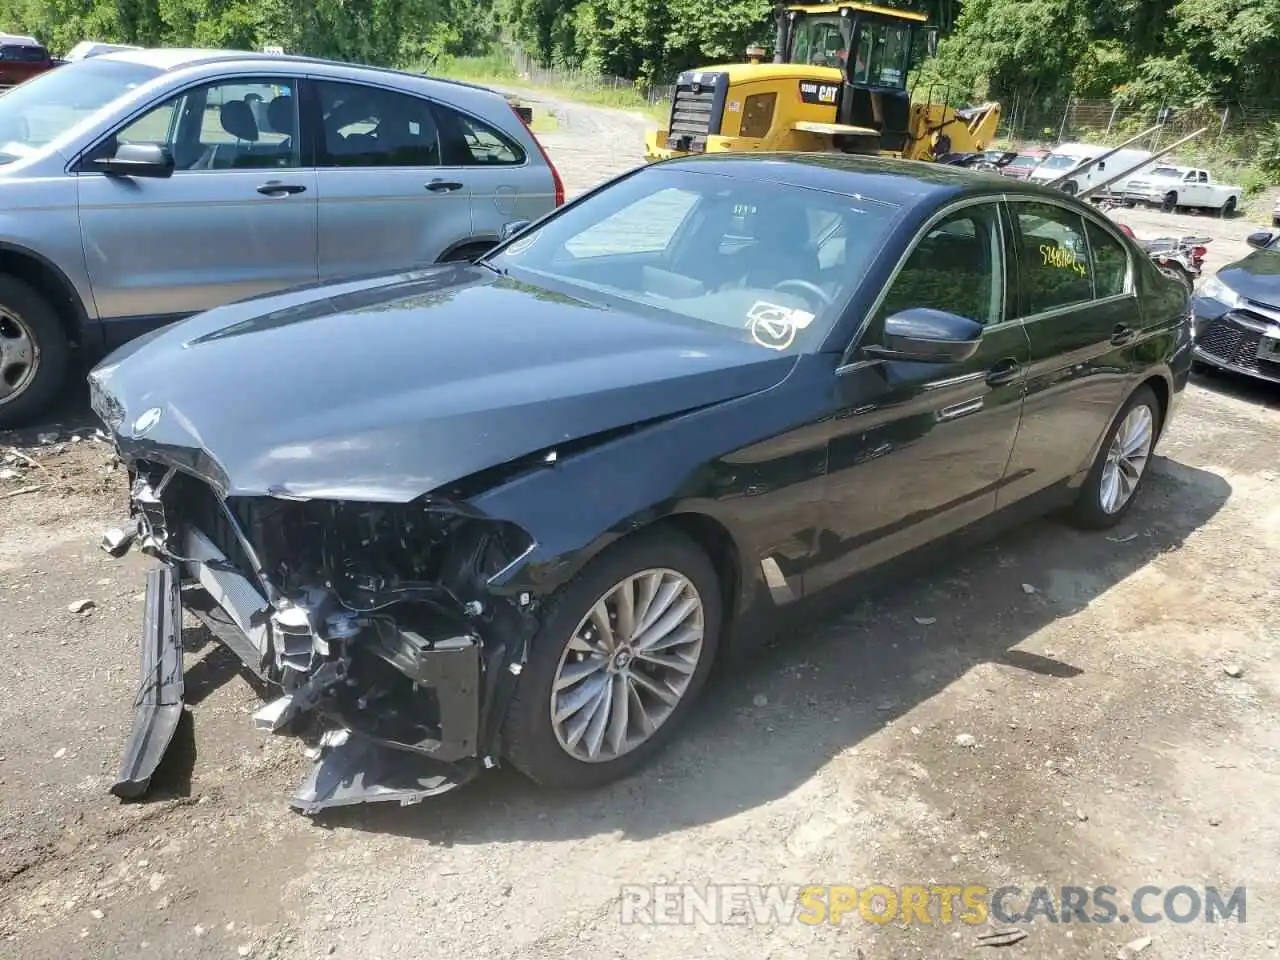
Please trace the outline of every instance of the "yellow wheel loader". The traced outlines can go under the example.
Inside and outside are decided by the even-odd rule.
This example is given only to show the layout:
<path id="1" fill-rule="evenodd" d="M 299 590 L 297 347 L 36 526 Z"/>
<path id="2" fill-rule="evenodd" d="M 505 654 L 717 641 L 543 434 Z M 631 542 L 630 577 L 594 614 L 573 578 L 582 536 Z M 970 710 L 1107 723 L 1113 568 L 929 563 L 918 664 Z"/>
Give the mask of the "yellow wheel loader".
<path id="1" fill-rule="evenodd" d="M 679 74 L 668 127 L 647 134 L 646 154 L 650 161 L 693 153 L 751 151 L 840 152 L 933 161 L 949 154 L 982 152 L 992 142 L 1001 114 L 998 102 L 959 110 L 932 102 L 913 103 L 907 80 L 912 64 L 936 42 L 936 29 L 926 26 L 927 15 L 909 10 L 859 3 L 782 6 L 778 10 L 774 62 L 763 64 L 761 48 L 748 49 L 748 62 L 695 69 Z"/>

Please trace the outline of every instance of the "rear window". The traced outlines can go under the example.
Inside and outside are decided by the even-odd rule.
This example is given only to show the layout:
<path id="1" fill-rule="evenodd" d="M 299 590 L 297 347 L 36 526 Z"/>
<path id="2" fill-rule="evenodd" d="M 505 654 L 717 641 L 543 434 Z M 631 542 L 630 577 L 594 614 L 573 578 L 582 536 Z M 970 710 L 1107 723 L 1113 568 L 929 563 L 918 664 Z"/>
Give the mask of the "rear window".
<path id="1" fill-rule="evenodd" d="M 2 45 L 0 49 L 0 60 L 15 62 L 44 62 L 48 60 L 48 53 L 43 47 L 27 45 Z"/>

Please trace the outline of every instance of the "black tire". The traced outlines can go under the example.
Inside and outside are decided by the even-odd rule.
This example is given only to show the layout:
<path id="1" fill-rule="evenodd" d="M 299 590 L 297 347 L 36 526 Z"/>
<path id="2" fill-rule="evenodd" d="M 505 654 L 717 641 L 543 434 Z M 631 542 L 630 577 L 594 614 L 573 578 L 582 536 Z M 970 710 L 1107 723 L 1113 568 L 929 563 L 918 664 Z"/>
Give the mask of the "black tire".
<path id="1" fill-rule="evenodd" d="M 1161 208 L 1163 212 L 1169 213 L 1176 212 L 1178 205 L 1178 197 L 1176 192 L 1171 191 L 1162 198 Z"/>
<path id="2" fill-rule="evenodd" d="M 662 528 L 633 535 L 608 548 L 554 594 L 544 606 L 541 626 L 531 644 L 531 650 L 504 723 L 504 755 L 517 770 L 541 785 L 563 789 L 579 789 L 600 786 L 627 776 L 649 761 L 674 737 L 705 683 L 716 657 L 722 624 L 721 585 L 713 565 L 703 550 L 677 530 Z M 610 761 L 589 762 L 572 757 L 561 745 L 552 726 L 551 709 L 552 688 L 562 655 L 579 624 L 599 599 L 632 574 L 652 568 L 671 569 L 690 580 L 702 600 L 704 635 L 699 660 L 681 701 L 647 741 Z"/>
<path id="3" fill-rule="evenodd" d="M 471 261 L 485 254 L 495 246 L 495 242 L 487 242 L 482 241 L 463 245 L 443 255 L 437 262 L 442 263 L 464 262 Z"/>
<path id="4" fill-rule="evenodd" d="M 1228 198 L 1221 209 L 1221 217 L 1226 220 L 1234 215 L 1238 206 L 1234 196 Z"/>
<path id="5" fill-rule="evenodd" d="M 1083 529 L 1094 530 L 1108 529 L 1118 524 L 1137 501 L 1150 470 L 1150 462 L 1162 428 L 1162 416 L 1160 404 L 1152 388 L 1144 384 L 1134 392 L 1117 414 L 1107 431 L 1099 448 L 1098 455 L 1067 516 L 1072 524 Z M 1102 506 L 1101 488 L 1104 469 L 1112 443 L 1123 421 L 1135 407 L 1145 404 L 1151 410 L 1153 435 L 1145 466 L 1129 499 L 1116 512 L 1107 512 Z"/>
<path id="6" fill-rule="evenodd" d="M 46 299 L 29 285 L 15 277 L 0 275 L 0 375 L 22 386 L 16 393 L 0 400 L 0 427 L 7 428 L 17 426 L 44 412 L 58 396 L 65 381 L 70 359 L 71 350 L 60 319 Z M 21 376 L 17 364 L 7 369 L 4 360 L 5 338 L 12 342 L 20 335 L 28 336 L 34 345 L 35 373 Z"/>

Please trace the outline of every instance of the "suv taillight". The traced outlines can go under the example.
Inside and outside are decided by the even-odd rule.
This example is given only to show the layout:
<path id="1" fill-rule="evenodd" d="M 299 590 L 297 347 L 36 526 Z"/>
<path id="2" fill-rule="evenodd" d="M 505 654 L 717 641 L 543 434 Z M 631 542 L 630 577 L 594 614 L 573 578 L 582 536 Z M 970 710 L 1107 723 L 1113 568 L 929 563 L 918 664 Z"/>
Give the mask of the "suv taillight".
<path id="1" fill-rule="evenodd" d="M 556 208 L 565 203 L 565 194 L 563 182 L 555 166 L 537 137 L 532 131 L 515 105 L 510 105 L 513 112 L 529 132 L 542 157 L 553 175 Z"/>

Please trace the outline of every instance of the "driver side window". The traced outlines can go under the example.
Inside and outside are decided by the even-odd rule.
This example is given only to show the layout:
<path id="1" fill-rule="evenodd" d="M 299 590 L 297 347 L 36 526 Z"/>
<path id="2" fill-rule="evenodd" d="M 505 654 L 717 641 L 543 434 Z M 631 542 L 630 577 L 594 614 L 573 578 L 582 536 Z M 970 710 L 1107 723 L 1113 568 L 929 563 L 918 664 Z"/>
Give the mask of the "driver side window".
<path id="1" fill-rule="evenodd" d="M 887 316 L 911 308 L 930 308 L 962 316 L 984 325 L 996 322 L 1002 317 L 1004 293 L 1001 229 L 997 206 L 993 202 L 964 208 L 940 220 L 919 242 L 894 280 L 875 318 L 877 330 Z"/>
<path id="2" fill-rule="evenodd" d="M 295 168 L 301 165 L 296 92 L 293 80 L 240 79 L 218 82 L 184 91 L 129 124 L 94 152 L 97 157 L 112 156 L 123 144 L 153 144 L 167 148 L 173 156 L 175 171 L 254 168 Z"/>

